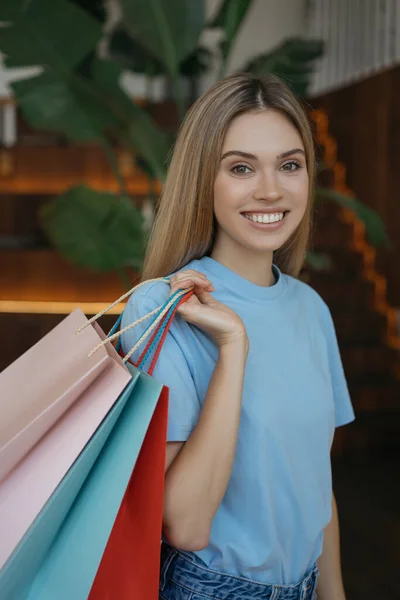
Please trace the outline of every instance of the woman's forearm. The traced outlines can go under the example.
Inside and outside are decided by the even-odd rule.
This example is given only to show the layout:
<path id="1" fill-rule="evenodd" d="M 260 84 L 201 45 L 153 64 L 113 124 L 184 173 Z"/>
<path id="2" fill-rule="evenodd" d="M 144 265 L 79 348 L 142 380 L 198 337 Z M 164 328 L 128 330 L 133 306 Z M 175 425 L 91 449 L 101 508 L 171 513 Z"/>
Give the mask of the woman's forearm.
<path id="1" fill-rule="evenodd" d="M 317 596 L 318 600 L 345 600 L 345 594 L 342 577 L 340 559 L 340 543 L 339 524 L 336 500 L 332 494 L 332 517 L 331 521 L 324 531 L 323 551 L 318 561 L 318 566 L 320 574 L 317 591 Z"/>
<path id="2" fill-rule="evenodd" d="M 170 543 L 185 550 L 198 550 L 207 545 L 212 521 L 225 493 L 230 477 L 236 449 L 242 401 L 242 394 L 247 351 L 245 344 L 239 341 L 234 344 L 221 347 L 217 361 L 209 385 L 202 410 L 195 428 L 166 474 L 164 500 L 164 515 L 163 530 Z"/>

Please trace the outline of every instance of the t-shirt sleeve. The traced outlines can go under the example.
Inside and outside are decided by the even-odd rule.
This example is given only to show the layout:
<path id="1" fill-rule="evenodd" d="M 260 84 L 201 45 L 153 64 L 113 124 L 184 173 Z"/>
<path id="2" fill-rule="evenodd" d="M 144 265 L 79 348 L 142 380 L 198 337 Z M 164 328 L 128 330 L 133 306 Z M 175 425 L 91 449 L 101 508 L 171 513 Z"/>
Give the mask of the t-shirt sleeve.
<path id="1" fill-rule="evenodd" d="M 342 363 L 337 337 L 331 313 L 329 307 L 323 302 L 323 311 L 325 332 L 328 348 L 329 365 L 333 390 L 335 406 L 335 428 L 349 423 L 355 419 L 355 416 Z"/>
<path id="2" fill-rule="evenodd" d="M 185 335 L 189 326 L 176 312 L 171 326 L 167 334 L 152 375 L 156 380 L 169 388 L 169 401 L 167 441 L 186 441 L 194 428 L 199 416 L 201 408 L 196 389 L 194 366 Z M 138 289 L 130 298 L 125 308 L 121 324 L 121 329 L 164 304 L 169 296 L 169 283 L 158 282 L 145 292 Z M 136 344 L 142 334 L 155 319 L 155 314 L 121 335 L 121 347 L 125 355 Z M 136 364 L 152 335 L 154 329 L 135 351 L 131 358 Z M 141 368 L 147 373 L 154 355 L 154 350 L 151 356 Z"/>

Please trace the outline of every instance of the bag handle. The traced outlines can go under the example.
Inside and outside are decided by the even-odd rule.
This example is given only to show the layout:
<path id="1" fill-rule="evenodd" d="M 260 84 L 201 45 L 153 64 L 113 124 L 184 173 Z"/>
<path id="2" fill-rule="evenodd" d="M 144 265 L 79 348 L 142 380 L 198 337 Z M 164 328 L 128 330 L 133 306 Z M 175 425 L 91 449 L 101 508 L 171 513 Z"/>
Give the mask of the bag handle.
<path id="1" fill-rule="evenodd" d="M 135 351 L 155 328 L 156 330 L 153 334 L 141 356 L 140 362 L 144 361 L 145 362 L 159 341 L 161 337 L 163 330 L 171 315 L 175 314 L 175 310 L 180 303 L 181 299 L 185 301 L 192 295 L 193 291 L 186 292 L 184 289 L 181 294 L 168 302 L 166 308 L 160 312 L 160 313 L 143 334 L 134 347 L 128 352 L 124 358 L 124 362 L 128 361 Z"/>
<path id="2" fill-rule="evenodd" d="M 114 302 L 94 316 L 77 328 L 75 334 L 79 333 L 94 322 L 98 320 L 102 316 L 108 312 L 118 304 L 133 293 L 137 289 L 138 289 L 143 285 L 151 282 L 160 281 L 165 281 L 169 283 L 170 277 L 160 277 L 144 281 L 130 289 L 129 291 L 124 294 Z"/>
<path id="3" fill-rule="evenodd" d="M 153 330 L 168 312 L 171 307 L 178 299 L 182 297 L 190 291 L 194 289 L 194 285 L 189 288 L 178 290 L 171 296 L 167 300 L 164 304 L 140 318 L 119 331 L 108 336 L 88 353 L 88 357 L 92 356 L 92 355 L 109 342 L 111 342 L 118 338 L 124 333 L 153 315 L 157 314 L 156 318 L 143 334 L 135 346 L 130 351 L 126 357 L 124 357 L 124 362 L 126 362 L 144 340 Z M 116 326 L 121 321 L 121 316 L 117 321 Z M 115 325 L 114 327 L 111 331 L 115 330 Z M 95 318 L 94 316 L 92 323 L 95 319 Z"/>
<path id="4" fill-rule="evenodd" d="M 151 375 L 152 374 L 156 365 L 162 348 L 168 332 L 171 326 L 178 307 L 189 299 L 193 293 L 192 289 L 181 298 L 177 300 L 170 309 L 168 314 L 164 315 L 152 337 L 147 344 L 136 364 L 130 358 L 132 351 L 129 352 L 125 357 L 121 351 L 119 353 L 124 359 L 126 363 L 127 360 L 136 367 L 143 369 L 142 367 L 155 346 L 156 352 L 154 356 L 150 367 L 147 374 Z"/>

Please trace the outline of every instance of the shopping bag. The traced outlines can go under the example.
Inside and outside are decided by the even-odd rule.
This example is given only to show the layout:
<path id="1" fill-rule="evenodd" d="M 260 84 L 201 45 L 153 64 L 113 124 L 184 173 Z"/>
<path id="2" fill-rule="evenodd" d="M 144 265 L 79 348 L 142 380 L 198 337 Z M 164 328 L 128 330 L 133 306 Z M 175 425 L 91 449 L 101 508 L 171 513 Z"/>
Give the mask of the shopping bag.
<path id="1" fill-rule="evenodd" d="M 157 600 L 158 596 L 160 563 L 160 551 L 164 489 L 164 477 L 166 454 L 166 440 L 168 409 L 168 388 L 164 386 L 139 456 L 130 480 L 88 598 L 90 600 L 106 600 L 116 598 L 123 600 L 134 598 L 138 600 Z"/>
<path id="2" fill-rule="evenodd" d="M 108 537 L 107 528 L 121 502 L 117 495 L 124 493 L 127 483 L 124 478 L 129 480 L 135 448 L 141 442 L 132 433 L 132 419 L 130 414 L 125 414 L 126 420 L 120 418 L 139 381 L 139 374 L 129 365 L 133 377 L 102 423 L 30 528 L 0 573 L 0 597 L 9 600 L 41 598 L 87 598 L 97 567 L 92 561 L 97 558 L 99 562 Z M 135 410 L 136 428 L 146 429 L 146 424 L 140 421 L 148 415 L 137 414 L 137 405 L 132 401 L 129 406 Z M 141 391 L 143 402 L 148 401 L 148 395 Z M 138 406 L 146 414 L 146 407 Z M 91 578 L 90 573 L 96 568 Z M 59 578 L 54 581 L 55 574 Z"/>
<path id="3" fill-rule="evenodd" d="M 96 379 L 99 375 L 115 361 L 110 344 L 102 346 L 100 350 L 88 358 L 88 352 L 106 337 L 96 322 L 76 333 L 79 327 L 87 324 L 88 320 L 80 309 L 76 309 L 36 344 L 14 362 L 0 374 L 0 481 L 12 470 L 25 455 Z M 126 383 L 127 377 L 120 363 L 121 376 Z"/>
<path id="4" fill-rule="evenodd" d="M 146 435 L 143 445 L 132 475 L 89 596 L 89 600 L 105 600 L 115 598 L 122 600 L 157 600 L 158 597 L 164 487 L 164 478 L 166 454 L 166 440 L 168 413 L 168 387 L 164 385 L 154 414 Z M 179 305 L 187 300 L 194 293 L 190 291 L 175 302 L 156 331 L 136 364 L 143 369 L 154 345 L 156 349 L 148 374 L 152 374 L 163 346 L 164 341 Z"/>
<path id="5" fill-rule="evenodd" d="M 131 379 L 131 374 L 112 347 L 107 350 L 110 356 L 114 353 L 110 366 L 103 371 L 51 428 L 0 483 L 0 568 L 3 566 L 63 478 L 88 442 L 123 390 Z"/>
<path id="6" fill-rule="evenodd" d="M 132 376 L 96 321 L 118 303 L 132 293 L 134 288 L 100 313 L 88 320 L 79 309 L 73 313 L 19 359 L 0 378 L 0 388 L 2 392 L 0 408 L 0 422 L 11 425 L 19 422 L 21 430 L 13 435 L 8 434 L 8 444 L 4 437 L 0 446 L 3 472 L 8 468 L 9 472 L 0 483 L 0 568 L 2 567 L 103 419 Z M 66 347 L 64 372 L 58 357 Z M 35 367 L 33 374 L 34 382 L 31 387 L 30 369 L 31 361 Z M 69 386 L 67 393 L 57 396 L 56 392 Z M 22 397 L 14 401 L 13 393 L 21 393 Z M 52 350 L 56 358 L 48 364 Z M 33 394 L 29 405 L 27 390 Z M 28 369 L 25 378 L 20 370 L 24 368 Z M 48 373 L 48 381 L 44 382 L 43 373 Z M 35 415 L 33 423 L 28 421 L 31 415 Z M 21 379 L 26 382 L 23 389 L 20 385 Z M 26 413 L 20 412 L 27 405 Z M 56 380 L 59 375 L 62 382 Z M 76 358 L 81 359 L 77 365 Z"/>
<path id="7" fill-rule="evenodd" d="M 143 428 L 140 418 L 140 396 L 136 403 L 131 400 L 127 405 L 134 409 L 124 408 L 137 383 L 137 371 L 136 374 L 87 446 L 48 502 L 0 573 L 0 593 L 2 598 L 48 598 L 59 597 L 61 588 L 66 598 L 86 598 L 103 552 L 135 462 L 157 401 L 152 403 L 147 400 L 144 413 L 147 419 Z M 111 485 L 106 475 L 113 472 L 114 460 L 106 460 L 115 447 L 120 448 L 128 443 L 135 445 L 136 453 L 130 449 L 122 451 L 121 469 L 115 470 L 115 476 L 121 476 L 118 485 Z M 129 419 L 133 419 L 129 430 L 130 435 L 125 437 L 113 433 L 116 422 L 122 431 Z M 158 397 L 161 390 L 160 384 L 143 374 L 153 386 L 158 386 Z M 132 425 L 138 427 L 132 439 Z M 105 510 L 93 510 L 94 506 Z M 89 547 L 83 543 L 83 539 L 89 543 Z M 84 561 L 82 551 L 86 552 Z M 110 448 L 107 455 L 106 447 Z M 124 418 L 120 417 L 121 410 Z"/>

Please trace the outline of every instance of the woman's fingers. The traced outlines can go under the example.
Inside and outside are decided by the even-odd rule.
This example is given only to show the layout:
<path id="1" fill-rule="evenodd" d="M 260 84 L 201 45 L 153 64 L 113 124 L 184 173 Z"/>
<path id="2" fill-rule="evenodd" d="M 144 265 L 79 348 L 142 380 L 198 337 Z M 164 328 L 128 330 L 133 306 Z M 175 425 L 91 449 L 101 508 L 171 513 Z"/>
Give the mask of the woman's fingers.
<path id="1" fill-rule="evenodd" d="M 208 281 L 207 277 L 203 274 L 197 271 L 193 270 L 186 270 L 178 273 L 170 277 L 170 282 L 172 283 L 176 283 L 176 282 L 189 277 L 194 277 L 202 279 L 200 280 Z"/>
<path id="2" fill-rule="evenodd" d="M 188 270 L 179 273 L 171 277 L 169 281 L 171 290 L 171 294 L 172 293 L 179 289 L 183 289 L 188 288 L 193 286 L 201 289 L 199 290 L 206 290 L 210 291 L 214 290 L 212 283 L 208 280 L 206 276 L 196 271 Z"/>

